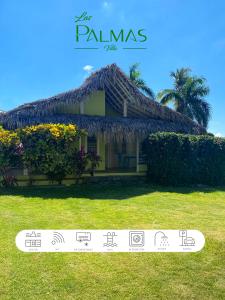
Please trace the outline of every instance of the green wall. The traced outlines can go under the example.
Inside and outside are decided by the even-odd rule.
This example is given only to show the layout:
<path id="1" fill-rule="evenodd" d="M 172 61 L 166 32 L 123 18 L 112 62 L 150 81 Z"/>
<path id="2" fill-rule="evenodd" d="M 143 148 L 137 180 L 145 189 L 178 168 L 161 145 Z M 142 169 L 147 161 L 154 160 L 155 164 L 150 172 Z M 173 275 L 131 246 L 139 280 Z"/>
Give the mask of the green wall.
<path id="1" fill-rule="evenodd" d="M 105 116 L 105 92 L 103 91 L 97 91 L 95 92 L 94 92 L 85 99 L 84 99 L 83 103 L 84 107 L 84 114 L 88 115 Z M 81 113 L 80 109 L 80 105 L 81 104 L 78 103 L 74 104 L 68 104 L 59 106 L 56 110 L 56 113 L 62 113 L 79 114 Z"/>
<path id="2" fill-rule="evenodd" d="M 84 100 L 84 114 L 88 115 L 105 116 L 105 92 L 103 91 L 97 91 L 93 93 Z"/>

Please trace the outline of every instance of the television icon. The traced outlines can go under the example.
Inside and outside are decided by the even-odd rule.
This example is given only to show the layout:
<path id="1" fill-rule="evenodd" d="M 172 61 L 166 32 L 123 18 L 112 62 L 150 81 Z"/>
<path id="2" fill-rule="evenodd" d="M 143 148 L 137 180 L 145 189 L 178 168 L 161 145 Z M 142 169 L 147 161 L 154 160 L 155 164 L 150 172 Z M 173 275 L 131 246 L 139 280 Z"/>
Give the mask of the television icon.
<path id="1" fill-rule="evenodd" d="M 91 241 L 91 233 L 89 232 L 77 232 L 76 235 L 76 241 L 81 242 L 86 242 Z"/>

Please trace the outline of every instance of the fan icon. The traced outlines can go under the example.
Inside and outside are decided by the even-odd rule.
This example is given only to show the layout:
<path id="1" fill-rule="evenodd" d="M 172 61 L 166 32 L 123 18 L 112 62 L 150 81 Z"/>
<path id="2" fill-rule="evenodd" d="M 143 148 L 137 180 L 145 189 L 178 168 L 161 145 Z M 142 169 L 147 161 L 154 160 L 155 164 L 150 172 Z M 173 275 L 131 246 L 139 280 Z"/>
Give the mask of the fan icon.
<path id="1" fill-rule="evenodd" d="M 53 235 L 53 239 L 51 243 L 54 245 L 60 243 L 65 243 L 64 238 L 62 234 L 58 232 L 54 232 Z"/>

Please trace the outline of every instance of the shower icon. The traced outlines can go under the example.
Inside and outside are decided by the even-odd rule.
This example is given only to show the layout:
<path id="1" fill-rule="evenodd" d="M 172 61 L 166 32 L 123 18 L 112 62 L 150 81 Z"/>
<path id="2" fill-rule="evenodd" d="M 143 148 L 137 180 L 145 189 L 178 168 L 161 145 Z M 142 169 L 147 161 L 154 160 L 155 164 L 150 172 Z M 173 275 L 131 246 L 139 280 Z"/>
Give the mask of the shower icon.
<path id="1" fill-rule="evenodd" d="M 154 246 L 157 247 L 165 247 L 169 246 L 168 238 L 163 231 L 158 231 L 155 233 L 154 240 Z"/>

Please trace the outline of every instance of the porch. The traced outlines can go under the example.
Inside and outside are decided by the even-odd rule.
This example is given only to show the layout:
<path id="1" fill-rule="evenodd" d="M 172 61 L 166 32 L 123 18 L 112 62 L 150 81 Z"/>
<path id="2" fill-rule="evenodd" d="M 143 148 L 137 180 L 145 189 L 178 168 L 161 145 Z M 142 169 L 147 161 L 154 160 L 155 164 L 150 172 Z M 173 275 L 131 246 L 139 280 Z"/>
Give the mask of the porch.
<path id="1" fill-rule="evenodd" d="M 107 139 L 102 135 L 92 136 L 87 136 L 84 141 L 80 141 L 80 148 L 84 147 L 85 152 L 94 152 L 98 154 L 101 158 L 101 162 L 99 166 L 96 171 L 96 175 L 105 174 L 109 175 L 110 174 L 121 174 L 122 176 L 126 174 L 134 174 L 141 173 L 145 172 L 147 168 L 146 163 L 145 155 L 143 154 L 142 143 L 142 139 L 141 141 L 137 138 L 129 140 L 125 140 L 119 141 L 115 139 Z"/>

